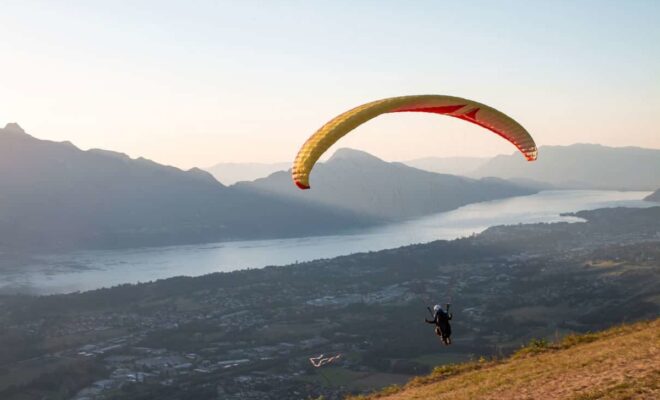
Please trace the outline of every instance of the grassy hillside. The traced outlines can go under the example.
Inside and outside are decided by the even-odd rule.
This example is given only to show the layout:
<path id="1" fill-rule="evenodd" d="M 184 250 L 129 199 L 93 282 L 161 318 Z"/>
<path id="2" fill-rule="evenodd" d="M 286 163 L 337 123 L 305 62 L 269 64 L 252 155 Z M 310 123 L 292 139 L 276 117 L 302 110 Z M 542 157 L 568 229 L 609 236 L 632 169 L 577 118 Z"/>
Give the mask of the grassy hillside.
<path id="1" fill-rule="evenodd" d="M 462 364 L 447 365 L 436 368 L 430 375 L 414 379 L 402 387 L 393 386 L 369 396 L 354 397 L 353 399 L 384 399 L 401 400 L 424 399 L 573 399 L 577 400 L 604 399 L 660 399 L 660 318 L 653 321 L 619 326 L 595 334 L 571 335 L 553 344 L 542 341 L 534 341 L 506 360 L 480 360 Z"/>

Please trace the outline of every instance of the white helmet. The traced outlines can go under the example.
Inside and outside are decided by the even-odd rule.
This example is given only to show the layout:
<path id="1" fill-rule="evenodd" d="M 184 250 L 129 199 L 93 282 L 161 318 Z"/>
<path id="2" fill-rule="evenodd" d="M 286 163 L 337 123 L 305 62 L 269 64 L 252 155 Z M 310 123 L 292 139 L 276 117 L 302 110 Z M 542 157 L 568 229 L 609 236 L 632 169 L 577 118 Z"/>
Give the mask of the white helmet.
<path id="1" fill-rule="evenodd" d="M 441 306 L 437 304 L 435 305 L 434 305 L 433 309 L 434 313 L 437 313 L 441 308 Z"/>

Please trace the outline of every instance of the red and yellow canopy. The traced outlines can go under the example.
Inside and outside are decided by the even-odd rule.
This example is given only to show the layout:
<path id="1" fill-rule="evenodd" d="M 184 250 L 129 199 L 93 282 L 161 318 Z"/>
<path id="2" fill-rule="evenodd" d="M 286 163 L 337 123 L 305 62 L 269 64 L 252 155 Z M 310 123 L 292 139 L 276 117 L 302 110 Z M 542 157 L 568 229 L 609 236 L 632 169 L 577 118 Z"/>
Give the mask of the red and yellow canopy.
<path id="1" fill-rule="evenodd" d="M 537 156 L 537 148 L 531 135 L 517 122 L 503 113 L 489 106 L 470 100 L 457 97 L 438 95 L 417 95 L 411 96 L 393 97 L 375 101 L 358 106 L 336 117 L 324 125 L 311 136 L 303 145 L 299 151 L 294 162 L 292 172 L 294 182 L 300 189 L 310 189 L 309 176 L 314 165 L 323 153 L 342 137 L 360 125 L 382 114 L 400 112 L 422 112 L 440 114 L 462 119 L 486 128 L 506 139 L 518 148 L 528 161 L 534 161 Z"/>

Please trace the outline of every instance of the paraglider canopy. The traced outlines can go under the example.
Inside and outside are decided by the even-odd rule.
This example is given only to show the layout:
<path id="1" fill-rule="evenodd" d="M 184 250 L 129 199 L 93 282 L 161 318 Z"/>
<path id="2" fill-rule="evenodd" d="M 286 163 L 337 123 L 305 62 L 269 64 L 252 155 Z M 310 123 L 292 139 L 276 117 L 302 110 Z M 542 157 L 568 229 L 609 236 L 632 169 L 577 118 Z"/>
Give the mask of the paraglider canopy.
<path id="1" fill-rule="evenodd" d="M 465 120 L 485 128 L 497 134 L 510 142 L 523 154 L 528 161 L 534 161 L 537 156 L 537 148 L 531 135 L 517 122 L 503 113 L 491 107 L 474 101 L 456 97 L 440 95 L 417 95 L 387 98 L 364 104 L 339 115 L 324 125 L 311 136 L 303 145 L 299 151 L 294 162 L 292 172 L 294 182 L 300 189 L 309 189 L 309 174 L 317 161 L 323 153 L 342 137 L 362 124 L 384 113 L 407 112 L 421 112 L 445 115 Z"/>
<path id="2" fill-rule="evenodd" d="M 309 358 L 310 363 L 316 368 L 318 368 L 335 361 L 341 357 L 341 353 L 333 356 L 326 356 L 322 353 L 320 356 L 314 357 Z"/>

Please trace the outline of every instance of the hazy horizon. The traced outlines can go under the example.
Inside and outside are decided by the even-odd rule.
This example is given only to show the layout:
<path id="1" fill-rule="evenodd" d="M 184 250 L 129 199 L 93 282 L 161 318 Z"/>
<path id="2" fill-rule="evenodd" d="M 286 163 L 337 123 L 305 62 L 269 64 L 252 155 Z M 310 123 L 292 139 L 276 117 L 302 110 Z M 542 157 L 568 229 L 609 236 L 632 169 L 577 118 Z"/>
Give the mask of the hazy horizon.
<path id="1" fill-rule="evenodd" d="M 521 2 L 456 4 L 442 2 L 419 5 L 390 2 L 196 2 L 194 8 L 177 2 L 71 2 L 64 4 L 25 1 L 3 4 L 3 25 L 7 34 L 0 43 L 4 73 L 0 83 L 0 122 L 17 122 L 29 133 L 41 139 L 72 142 L 83 149 L 102 148 L 182 168 L 207 167 L 220 162 L 284 162 L 292 160 L 303 141 L 330 118 L 361 103 L 388 96 L 428 93 L 449 94 L 484 102 L 516 118 L 533 134 L 539 146 L 579 143 L 660 148 L 656 114 L 660 106 L 660 87 L 657 83 L 660 3 L 648 1 L 624 3 L 599 1 L 536 3 Z M 462 121 L 431 115 L 380 116 L 339 142 L 336 146 L 361 149 L 391 162 L 428 157 L 485 157 L 512 153 L 514 149 L 499 137 Z"/>
<path id="2" fill-rule="evenodd" d="M 371 398 L 374 391 L 400 398 L 427 396 L 570 398 L 660 395 L 654 373 L 660 370 L 660 355 L 649 339 L 660 334 L 660 35 L 660 0 L 453 1 L 335 0 L 113 0 L 2 0 L 0 103 L 0 400 L 147 400 L 277 400 Z M 437 381 L 460 390 L 435 391 Z M 566 356 L 581 355 L 566 369 Z"/>
<path id="3" fill-rule="evenodd" d="M 238 161 L 225 161 L 221 160 L 211 165 L 191 165 L 188 167 L 182 167 L 146 157 L 141 154 L 128 154 L 121 151 L 98 147 L 85 148 L 70 140 L 66 139 L 51 139 L 34 134 L 28 131 L 19 123 L 15 121 L 8 122 L 0 122 L 0 129 L 8 124 L 17 124 L 27 134 L 38 140 L 52 140 L 56 142 L 69 142 L 78 148 L 84 151 L 91 150 L 107 150 L 122 153 L 128 156 L 132 159 L 143 158 L 153 161 L 166 166 L 171 166 L 185 170 L 196 168 L 204 170 L 208 170 L 218 166 L 224 165 L 229 166 L 234 165 L 238 167 L 251 165 L 256 166 L 274 166 L 278 164 L 289 164 L 292 162 L 287 160 L 271 161 L 250 160 Z M 377 155 L 367 149 L 361 149 L 353 147 L 337 145 L 333 147 L 320 158 L 320 162 L 327 162 L 337 151 L 345 149 L 361 151 L 381 159 L 387 162 L 412 162 L 435 159 L 479 159 L 488 160 L 498 156 L 518 155 L 519 151 L 510 149 L 495 154 L 484 156 L 474 156 L 464 155 L 454 156 L 450 155 L 446 156 L 438 155 L 423 156 L 410 159 L 388 159 Z M 583 145 L 598 145 L 616 149 L 632 148 L 647 149 L 655 149 L 657 148 L 624 145 L 618 146 L 610 146 L 599 143 L 574 142 L 566 144 L 538 146 L 543 147 Z"/>

